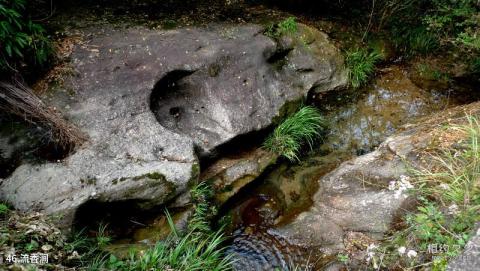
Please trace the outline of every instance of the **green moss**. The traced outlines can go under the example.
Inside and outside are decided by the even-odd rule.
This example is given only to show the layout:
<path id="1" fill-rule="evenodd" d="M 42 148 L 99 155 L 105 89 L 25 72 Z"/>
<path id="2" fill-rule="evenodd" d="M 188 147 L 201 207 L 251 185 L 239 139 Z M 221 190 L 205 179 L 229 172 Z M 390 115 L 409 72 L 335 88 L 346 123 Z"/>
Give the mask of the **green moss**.
<path id="1" fill-rule="evenodd" d="M 197 179 L 198 179 L 198 178 L 200 174 L 200 165 L 198 163 L 194 163 L 192 166 L 191 173 L 192 171 L 191 175 L 192 173 L 192 178 Z"/>
<path id="2" fill-rule="evenodd" d="M 161 174 L 157 172 L 152 172 L 154 173 L 149 173 L 144 176 L 151 179 L 159 180 L 162 179 L 165 179 L 164 175 Z"/>
<path id="3" fill-rule="evenodd" d="M 97 181 L 97 178 L 95 177 L 88 177 L 86 178 L 81 178 L 80 181 L 82 184 L 92 185 L 96 185 Z"/>
<path id="4" fill-rule="evenodd" d="M 131 179 L 135 181 L 142 180 L 146 178 L 154 180 L 164 180 L 166 179 L 165 176 L 157 172 L 150 172 L 152 173 L 143 174 L 145 175 L 136 176 L 132 178 Z M 122 181 L 129 178 L 120 178 L 121 182 Z"/>
<path id="5" fill-rule="evenodd" d="M 298 26 L 295 17 L 290 17 L 276 24 L 273 23 L 267 26 L 264 32 L 265 35 L 271 38 L 275 39 L 281 37 L 282 35 L 289 34 L 293 34 L 297 32 L 298 30 Z"/>
<path id="6" fill-rule="evenodd" d="M 164 21 L 163 26 L 164 29 L 168 29 L 167 30 L 176 28 L 178 24 L 177 21 L 170 19 L 168 19 Z"/>
<path id="7" fill-rule="evenodd" d="M 112 180 L 113 185 L 114 184 L 117 184 L 125 181 L 131 179 L 127 177 L 122 177 L 120 178 L 116 178 Z"/>

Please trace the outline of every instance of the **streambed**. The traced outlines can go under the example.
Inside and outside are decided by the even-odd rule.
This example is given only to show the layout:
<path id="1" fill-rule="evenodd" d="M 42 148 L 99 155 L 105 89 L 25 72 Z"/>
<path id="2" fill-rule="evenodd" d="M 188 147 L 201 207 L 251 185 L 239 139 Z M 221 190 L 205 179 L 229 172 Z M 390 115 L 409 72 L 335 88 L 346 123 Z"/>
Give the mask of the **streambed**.
<path id="1" fill-rule="evenodd" d="M 247 185 L 221 206 L 220 216 L 228 215 L 233 223 L 226 230 L 230 237 L 227 252 L 235 254 L 235 270 L 272 270 L 277 267 L 290 270 L 296 267 L 322 269 L 335 259 L 331 256 L 325 256 L 320 249 L 314 249 L 292 242 L 276 229 L 288 225 L 301 213 L 309 209 L 313 204 L 313 195 L 321 188 L 318 182 L 320 178 L 351 158 L 371 152 L 390 135 L 396 132 L 405 125 L 414 123 L 416 119 L 464 103 L 464 99 L 458 100 L 454 89 L 421 89 L 411 81 L 405 68 L 396 64 L 383 69 L 373 83 L 362 89 L 341 93 L 334 93 L 321 97 L 311 97 L 310 102 L 316 105 L 330 122 L 328 131 L 312 150 L 305 154 L 299 163 L 291 163 L 281 159 L 275 165 L 268 167 L 260 177 Z M 113 223 L 119 230 L 116 234 L 124 237 L 111 247 L 118 254 L 126 253 L 133 242 L 141 248 L 148 244 L 154 244 L 156 240 L 163 238 L 168 234 L 168 226 L 164 215 L 154 215 L 159 213 L 163 213 L 163 209 L 152 210 L 147 214 L 129 213 L 127 208 L 111 208 L 121 210 L 122 214 L 111 215 L 122 219 Z M 177 226 L 184 227 L 190 210 L 172 208 Z M 143 221 L 131 228 L 133 221 Z M 129 217 L 129 221 L 125 222 L 125 216 Z M 110 213 L 106 210 L 98 213 Z"/>
<path id="2" fill-rule="evenodd" d="M 273 167 L 259 179 L 247 187 L 227 203 L 228 212 L 233 216 L 233 240 L 228 252 L 235 253 L 237 261 L 235 265 L 237 270 L 271 270 L 276 267 L 289 270 L 293 266 L 321 268 L 333 259 L 325 256 L 314 250 L 291 244 L 287 239 L 277 232 L 276 228 L 286 225 L 299 214 L 312 206 L 312 197 L 319 188 L 318 181 L 320 177 L 337 167 L 341 163 L 353 157 L 367 153 L 376 148 L 382 141 L 408 123 L 414 123 L 416 119 L 459 104 L 464 101 L 455 100 L 454 90 L 421 89 L 411 82 L 406 71 L 400 66 L 391 66 L 382 70 L 380 76 L 370 85 L 361 90 L 342 96 L 321 97 L 314 100 L 330 122 L 330 130 L 322 141 L 297 164 L 282 162 Z"/>

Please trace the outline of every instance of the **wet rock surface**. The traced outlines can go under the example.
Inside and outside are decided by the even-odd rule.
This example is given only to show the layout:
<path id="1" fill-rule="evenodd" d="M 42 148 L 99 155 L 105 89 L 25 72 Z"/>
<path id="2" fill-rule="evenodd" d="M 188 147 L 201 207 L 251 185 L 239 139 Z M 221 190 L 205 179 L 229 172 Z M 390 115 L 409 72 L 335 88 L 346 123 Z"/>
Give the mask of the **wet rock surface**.
<path id="1" fill-rule="evenodd" d="M 380 71 L 377 79 L 369 86 L 347 97 L 331 96 L 327 106 L 323 106 L 325 114 L 332 124 L 324 145 L 319 148 L 321 152 L 342 152 L 358 156 L 372 151 L 377 147 L 389 136 L 393 134 L 401 127 L 406 124 L 415 122 L 416 119 L 447 108 L 464 103 L 463 101 L 458 101 L 456 96 L 450 96 L 448 92 L 440 92 L 434 89 L 423 89 L 417 86 L 410 78 L 402 66 L 394 65 Z"/>
<path id="2" fill-rule="evenodd" d="M 220 159 L 213 164 L 200 175 L 200 180 L 210 182 L 215 190 L 215 197 L 218 204 L 222 204 L 224 203 L 246 185 L 259 177 L 265 170 L 269 166 L 273 165 L 277 161 L 278 155 L 260 148 L 240 153 L 234 156 L 226 157 Z"/>
<path id="3" fill-rule="evenodd" d="M 324 97 L 322 101 L 328 105 L 317 104 L 322 108 L 327 119 L 331 120 L 330 131 L 314 150 L 298 164 L 280 163 L 257 181 L 259 185 L 255 188 L 240 192 L 243 196 L 231 210 L 238 229 L 244 229 L 248 224 L 256 230 L 239 231 L 232 237 L 242 239 L 254 239 L 266 234 L 270 237 L 288 241 L 289 249 L 300 247 L 307 248 L 308 253 L 294 259 L 297 264 L 309 257 L 319 271 L 329 264 L 329 256 L 350 247 L 352 242 L 357 242 L 360 234 L 367 241 L 365 247 L 382 237 L 385 232 L 392 228 L 405 210 L 412 207 L 409 199 L 398 192 L 398 186 L 389 191 L 390 182 L 395 181 L 397 185 L 407 173 L 402 159 L 416 160 L 415 153 L 417 149 L 422 149 L 431 136 L 422 134 L 424 129 L 429 129 L 427 124 L 409 125 L 418 119 L 458 103 L 443 93 L 421 89 L 411 82 L 406 72 L 399 66 L 393 66 L 383 70 L 381 76 L 370 86 L 363 90 L 358 90 L 350 100 L 345 96 Z M 230 251 L 239 250 L 239 258 L 244 265 L 256 266 L 259 252 L 265 255 L 284 255 L 267 250 L 271 247 L 255 247 L 255 242 L 241 241 L 248 243 L 250 247 L 249 252 L 234 242 Z M 262 203 L 253 206 L 248 203 L 259 198 L 264 199 Z M 397 135 L 386 139 L 391 134 Z M 334 263 L 330 268 L 336 269 Z M 267 234 L 275 231 L 275 235 Z"/>
<path id="4" fill-rule="evenodd" d="M 413 151 L 412 142 L 409 137 L 400 136 L 390 138 L 375 151 L 346 162 L 341 165 L 337 169 L 321 178 L 318 182 L 318 190 L 313 197 L 313 206 L 307 211 L 300 214 L 289 224 L 277 229 L 284 235 L 294 239 L 299 243 L 312 247 L 316 247 L 326 254 L 333 254 L 345 248 L 343 238 L 347 232 L 362 232 L 374 239 L 381 237 L 383 233 L 389 230 L 394 223 L 394 219 L 400 216 L 404 210 L 408 209 L 408 199 L 407 195 L 388 190 L 389 183 L 393 181 L 400 182 L 402 174 L 406 174 L 406 169 L 402 159 Z"/>
<path id="5" fill-rule="evenodd" d="M 312 250 L 320 251 L 324 255 L 332 255 L 342 251 L 348 250 L 353 237 L 357 243 L 360 239 L 365 240 L 364 248 L 382 238 L 387 231 L 395 227 L 401 220 L 404 214 L 415 207 L 414 201 L 409 198 L 407 191 L 411 184 L 408 176 L 407 167 L 413 166 L 417 163 L 425 163 L 425 151 L 429 146 L 443 144 L 437 140 L 442 126 L 453 120 L 462 121 L 466 113 L 478 112 L 478 102 L 463 106 L 455 107 L 419 120 L 417 124 L 404 126 L 403 130 L 388 138 L 374 151 L 342 163 L 337 169 L 318 179 L 318 189 L 313 198 L 313 205 L 306 211 L 299 214 L 288 224 L 275 227 L 276 232 L 281 236 L 290 240 L 294 244 L 308 247 Z M 459 257 L 452 266 L 472 266 L 476 260 L 468 257 Z M 476 236 L 465 250 L 464 255 L 471 255 L 475 253 Z M 360 259 L 365 258 L 360 255 Z"/>
<path id="6" fill-rule="evenodd" d="M 343 86 L 345 82 L 342 57 L 323 33 L 302 25 L 297 36 L 276 42 L 262 34 L 262 26 L 244 25 L 239 27 L 220 26 L 162 31 L 140 28 L 117 29 L 109 28 L 83 30 L 86 39 L 74 49 L 71 64 L 76 72 L 62 90 L 52 93 L 51 99 L 67 118 L 89 136 L 89 143 L 64 160 L 42 164 L 23 164 L 9 177 L 1 180 L 0 197 L 20 210 L 36 210 L 61 215 L 61 224 L 68 227 L 72 222 L 79 207 L 87 202 L 107 202 L 128 201 L 142 209 L 161 204 L 186 191 L 188 183 L 198 181 L 199 165 L 195 150 L 205 154 L 238 136 L 268 127 L 279 117 L 296 107 L 309 91 L 322 92 Z"/>

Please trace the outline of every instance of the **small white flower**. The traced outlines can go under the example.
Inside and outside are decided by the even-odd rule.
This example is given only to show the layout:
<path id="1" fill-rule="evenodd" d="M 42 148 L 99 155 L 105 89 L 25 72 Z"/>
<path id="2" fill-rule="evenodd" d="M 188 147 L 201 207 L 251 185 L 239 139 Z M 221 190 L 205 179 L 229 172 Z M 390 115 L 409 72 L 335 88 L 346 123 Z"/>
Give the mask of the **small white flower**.
<path id="1" fill-rule="evenodd" d="M 443 183 L 439 185 L 440 188 L 444 190 L 448 190 L 449 189 L 449 185 L 444 183 Z"/>
<path id="2" fill-rule="evenodd" d="M 367 251 L 372 251 L 376 249 L 377 248 L 379 247 L 377 246 L 376 245 L 372 243 L 373 244 L 371 244 L 367 247 Z"/>
<path id="3" fill-rule="evenodd" d="M 458 205 L 454 204 L 453 204 L 449 206 L 448 209 L 448 214 L 454 215 L 458 213 L 459 212 L 459 208 Z"/>
<path id="4" fill-rule="evenodd" d="M 405 254 L 406 250 L 406 247 L 402 247 L 404 246 L 398 248 L 398 253 L 401 255 Z"/>
<path id="5" fill-rule="evenodd" d="M 403 187 L 406 191 L 406 189 L 410 189 L 414 188 L 412 184 L 410 183 L 409 178 L 409 177 L 403 175 L 399 178 L 401 179 L 400 181 L 400 185 L 401 189 Z"/>
<path id="6" fill-rule="evenodd" d="M 413 250 L 409 250 L 407 253 L 407 257 L 410 258 L 416 257 L 417 256 L 417 252 Z"/>
<path id="7" fill-rule="evenodd" d="M 396 182 L 394 181 L 390 182 L 389 186 L 389 190 L 391 191 L 395 191 L 394 196 L 397 200 L 401 196 L 407 197 L 408 196 L 403 193 L 410 189 L 413 189 L 414 187 L 410 182 L 410 177 L 403 175 L 400 176 L 400 181 Z"/>
<path id="8" fill-rule="evenodd" d="M 375 244 L 370 244 L 367 248 L 367 257 L 366 259 L 368 263 L 375 255 L 375 249 L 378 248 Z"/>
<path id="9" fill-rule="evenodd" d="M 401 182 L 408 182 L 409 184 L 410 177 L 405 175 L 400 175 L 400 178 Z"/>
<path id="10" fill-rule="evenodd" d="M 396 186 L 396 181 L 390 181 L 389 183 L 388 190 L 392 191 L 395 190 Z"/>

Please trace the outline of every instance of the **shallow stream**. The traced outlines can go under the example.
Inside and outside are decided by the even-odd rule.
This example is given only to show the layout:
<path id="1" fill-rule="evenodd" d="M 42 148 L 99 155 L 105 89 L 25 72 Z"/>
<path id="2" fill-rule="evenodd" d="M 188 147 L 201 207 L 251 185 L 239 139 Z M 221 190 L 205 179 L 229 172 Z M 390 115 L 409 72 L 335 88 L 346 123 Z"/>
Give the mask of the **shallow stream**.
<path id="1" fill-rule="evenodd" d="M 306 249 L 292 245 L 283 237 L 275 233 L 275 228 L 287 224 L 297 215 L 312 206 L 312 196 L 317 191 L 319 178 L 350 158 L 370 152 L 389 136 L 408 123 L 414 123 L 417 118 L 442 110 L 461 103 L 452 97 L 453 90 L 442 91 L 421 89 L 410 81 L 406 71 L 400 66 L 392 66 L 382 70 L 381 75 L 368 87 L 346 95 L 333 94 L 323 97 L 314 97 L 315 102 L 330 122 L 329 132 L 322 141 L 297 164 L 281 163 L 272 168 L 258 180 L 248 186 L 225 205 L 233 217 L 233 240 L 228 252 L 235 253 L 237 261 L 235 265 L 237 270 L 272 270 L 277 267 L 287 271 L 296 266 L 310 266 L 317 270 L 331 260 Z"/>
<path id="2" fill-rule="evenodd" d="M 333 260 L 309 249 L 292 244 L 289 240 L 274 230 L 278 227 L 286 225 L 299 214 L 313 205 L 312 197 L 319 188 L 318 181 L 321 177 L 349 159 L 372 151 L 389 136 L 408 123 L 413 123 L 419 118 L 465 102 L 465 100 L 458 100 L 454 90 L 421 89 L 411 81 L 405 68 L 398 64 L 382 69 L 373 83 L 363 89 L 339 93 L 332 92 L 323 96 L 312 97 L 308 99 L 320 109 L 330 124 L 328 131 L 312 150 L 302 156 L 302 161 L 298 163 L 290 163 L 283 160 L 268 168 L 260 177 L 244 187 L 220 208 L 221 215 L 230 215 L 232 222 L 227 232 L 231 235 L 227 251 L 235 255 L 235 269 L 240 270 L 290 270 L 296 267 L 310 267 L 317 271 Z M 165 209 L 152 210 L 146 215 L 128 209 L 129 203 L 118 206 L 105 206 L 105 210 L 93 207 L 100 221 L 106 215 L 122 219 L 118 221 L 112 220 L 110 224 L 120 229 L 119 235 L 126 237 L 116 243 L 116 251 L 127 250 L 134 243 L 143 246 L 149 243 L 144 240 L 156 240 L 169 234 L 165 216 L 157 216 Z M 13 146 L 24 153 L 31 153 L 22 147 L 27 144 L 10 132 L 14 127 L 5 127 L 0 132 L 7 141 L 1 144 Z M 12 165 L 12 168 L 3 167 L 5 172 L 0 173 L 7 176 L 25 157 L 17 157 L 9 150 L 0 153 L 0 162 L 6 165 Z M 189 211 L 184 209 L 171 209 L 175 220 L 185 222 Z M 88 211 L 88 221 L 98 220 Z M 142 220 L 142 216 L 148 216 L 152 219 Z M 112 213 L 111 210 L 118 210 L 118 214 Z"/>

